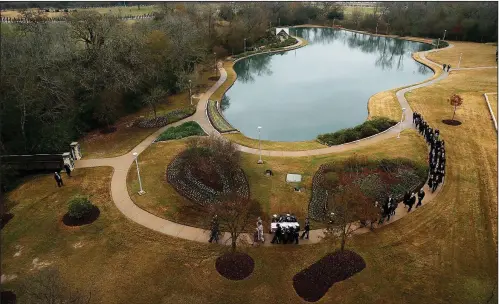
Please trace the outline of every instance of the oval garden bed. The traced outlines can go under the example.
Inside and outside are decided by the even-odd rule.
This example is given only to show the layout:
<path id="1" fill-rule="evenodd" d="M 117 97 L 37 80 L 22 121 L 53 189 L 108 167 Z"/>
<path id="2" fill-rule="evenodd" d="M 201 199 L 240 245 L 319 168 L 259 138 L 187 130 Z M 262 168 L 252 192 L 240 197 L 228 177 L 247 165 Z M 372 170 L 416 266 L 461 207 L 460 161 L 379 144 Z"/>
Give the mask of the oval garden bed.
<path id="1" fill-rule="evenodd" d="M 325 256 L 312 265 L 296 274 L 293 278 L 293 286 L 296 292 L 300 297 L 309 302 L 315 302 L 321 299 L 334 284 L 347 279 L 359 272 L 363 270 L 366 266 L 364 259 L 354 252 L 347 250 L 332 253 Z"/>
<path id="2" fill-rule="evenodd" d="M 321 165 L 312 180 L 312 192 L 311 199 L 309 203 L 309 217 L 318 221 L 323 221 L 327 207 L 328 194 L 327 185 L 334 185 L 335 189 L 353 183 L 358 185 L 363 195 L 367 197 L 374 203 L 375 201 L 382 202 L 390 195 L 397 203 L 401 200 L 405 192 L 418 190 L 425 184 L 428 174 L 428 170 L 427 166 L 418 164 L 408 159 L 401 158 L 393 159 L 370 160 L 366 158 L 353 157 L 343 162 L 338 162 L 325 164 Z"/>
<path id="3" fill-rule="evenodd" d="M 253 272 L 254 268 L 254 260 L 248 255 L 244 253 L 237 252 L 233 253 L 227 253 L 217 258 L 215 266 L 218 272 L 224 277 L 230 280 L 242 280 L 246 278 Z"/>
<path id="4" fill-rule="evenodd" d="M 188 149 L 180 153 L 168 166 L 166 172 L 167 181 L 183 196 L 196 203 L 205 206 L 220 202 L 220 198 L 234 194 L 242 198 L 249 199 L 250 194 L 249 185 L 243 170 L 239 166 L 239 153 L 233 148 L 231 143 L 214 141 L 210 136 L 209 138 L 199 139 L 193 142 Z"/>

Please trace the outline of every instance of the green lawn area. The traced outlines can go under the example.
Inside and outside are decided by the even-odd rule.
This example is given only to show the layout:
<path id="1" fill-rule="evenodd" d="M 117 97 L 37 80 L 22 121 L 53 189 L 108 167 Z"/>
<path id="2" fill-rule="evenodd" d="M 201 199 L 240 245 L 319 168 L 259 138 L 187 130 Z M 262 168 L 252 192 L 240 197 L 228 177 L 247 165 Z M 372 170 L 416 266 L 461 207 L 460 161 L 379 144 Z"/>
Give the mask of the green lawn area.
<path id="1" fill-rule="evenodd" d="M 416 131 L 403 131 L 402 139 L 393 138 L 382 142 L 375 147 L 361 148 L 353 152 L 321 156 L 293 158 L 273 157 L 264 157 L 265 165 L 257 165 L 258 155 L 242 153 L 242 167 L 248 179 L 250 185 L 251 197 L 257 200 L 262 204 L 263 210 L 268 216 L 282 212 L 293 212 L 303 221 L 308 213 L 308 203 L 310 199 L 312 178 L 319 166 L 324 163 L 334 160 L 347 158 L 354 153 L 375 158 L 391 157 L 406 157 L 418 162 L 425 162 L 428 149 Z M 161 142 L 147 148 L 141 155 L 139 162 L 143 187 L 148 193 L 143 196 L 137 195 L 139 188 L 135 166 L 131 167 L 128 174 L 128 189 L 134 202 L 142 208 L 158 216 L 184 224 L 202 227 L 208 227 L 209 222 L 204 210 L 180 195 L 174 189 L 166 180 L 165 173 L 168 165 L 176 155 L 186 148 L 186 139 L 177 141 Z M 305 192 L 295 192 L 293 186 L 285 182 L 287 173 L 295 173 L 302 174 L 302 181 L 301 186 L 305 187 Z M 275 174 L 271 177 L 266 177 L 263 172 L 267 169 L 271 169 Z"/>
<path id="2" fill-rule="evenodd" d="M 142 128 L 131 126 L 134 121 L 138 118 L 152 118 L 153 116 L 151 109 L 146 107 L 136 113 L 120 118 L 115 125 L 117 129 L 115 132 L 108 134 L 101 134 L 99 130 L 92 131 L 79 140 L 82 150 L 84 159 L 110 157 L 114 157 L 122 155 L 130 151 L 148 136 L 157 130 L 157 128 Z M 158 105 L 157 110 L 158 115 L 162 115 L 177 109 L 185 109 L 190 107 L 190 101 L 187 91 L 168 97 L 166 101 Z M 198 94 L 203 92 L 212 86 L 216 81 L 210 79 L 213 75 L 214 71 L 206 70 L 199 70 L 197 78 L 194 82 L 196 85 L 193 89 L 193 94 Z M 199 98 L 193 98 L 194 107 L 197 103 Z"/>
<path id="3" fill-rule="evenodd" d="M 183 138 L 191 136 L 201 136 L 206 135 L 202 128 L 200 127 L 198 123 L 193 121 L 189 121 L 184 123 L 179 126 L 175 127 L 170 127 L 155 140 L 160 141 L 164 141 Z"/>

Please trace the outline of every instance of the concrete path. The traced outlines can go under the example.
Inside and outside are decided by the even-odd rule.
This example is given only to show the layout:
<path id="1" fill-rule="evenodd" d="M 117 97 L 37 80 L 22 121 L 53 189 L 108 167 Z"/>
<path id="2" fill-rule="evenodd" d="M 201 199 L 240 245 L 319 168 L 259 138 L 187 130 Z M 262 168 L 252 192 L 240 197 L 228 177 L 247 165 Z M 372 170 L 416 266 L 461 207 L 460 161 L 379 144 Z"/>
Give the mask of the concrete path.
<path id="1" fill-rule="evenodd" d="M 206 92 L 200 96 L 196 113 L 192 116 L 176 123 L 161 128 L 149 136 L 131 151 L 124 155 L 112 158 L 79 160 L 74 163 L 76 168 L 111 166 L 114 170 L 111 183 L 111 192 L 113 201 L 119 210 L 129 219 L 145 227 L 167 235 L 194 241 L 207 242 L 209 235 L 209 231 L 202 229 L 178 224 L 151 214 L 135 205 L 128 194 L 126 182 L 128 170 L 134 161 L 133 152 L 142 153 L 163 132 L 170 127 L 179 125 L 187 121 L 197 121 L 206 132 L 218 134 L 207 118 L 206 107 L 208 99 L 223 83 L 227 77 L 226 71 L 221 67 L 221 76 L 217 83 Z M 352 143 L 309 151 L 265 151 L 264 154 L 270 156 L 302 156 L 326 154 L 341 152 L 372 144 L 397 135 L 400 129 L 412 128 L 412 111 L 404 96 L 405 92 L 418 88 L 428 86 L 447 77 L 448 73 L 444 72 L 436 79 L 400 90 L 396 94 L 401 107 L 406 108 L 406 116 L 401 125 L 397 125 L 383 133 Z M 318 243 L 324 234 L 322 230 L 310 230 L 310 240 L 303 240 L 300 244 Z M 395 215 L 389 222 L 380 226 L 384 226 L 402 218 L 408 213 L 400 203 Z M 426 195 L 423 201 L 423 205 L 428 204 L 440 192 L 441 185 L 434 194 L 425 186 Z M 230 244 L 230 236 L 225 232 L 219 243 Z M 257 154 L 256 149 L 239 146 L 240 151 Z M 251 234 L 244 234 L 240 239 L 251 242 L 252 238 Z M 369 232 L 367 228 L 358 228 L 354 232 L 358 234 Z M 265 234 L 266 241 L 264 245 L 268 246 L 271 235 Z M 426 59 L 423 52 L 422 59 L 427 62 L 436 64 Z M 269 229 L 269 225 L 264 229 Z"/>

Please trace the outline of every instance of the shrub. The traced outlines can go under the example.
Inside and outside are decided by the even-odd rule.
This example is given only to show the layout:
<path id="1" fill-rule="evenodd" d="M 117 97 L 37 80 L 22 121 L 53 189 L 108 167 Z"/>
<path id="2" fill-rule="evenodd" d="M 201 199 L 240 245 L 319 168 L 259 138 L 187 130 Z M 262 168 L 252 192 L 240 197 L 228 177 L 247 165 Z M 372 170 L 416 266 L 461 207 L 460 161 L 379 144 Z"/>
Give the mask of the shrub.
<path id="1" fill-rule="evenodd" d="M 181 124 L 181 125 L 176 127 L 172 127 L 168 129 L 159 136 L 156 141 L 163 141 L 175 139 L 180 139 L 185 137 L 194 136 L 201 136 L 206 135 L 202 129 L 197 122 L 192 121 Z"/>
<path id="2" fill-rule="evenodd" d="M 362 124 L 352 128 L 343 129 L 333 133 L 322 134 L 317 137 L 318 141 L 329 146 L 342 144 L 354 141 L 377 134 L 378 133 L 384 131 L 397 123 L 395 121 L 385 117 L 375 117 L 371 120 L 367 121 Z"/>
<path id="3" fill-rule="evenodd" d="M 89 215 L 91 213 L 93 206 L 89 200 L 88 197 L 82 196 L 75 196 L 69 201 L 68 210 L 68 215 L 73 218 L 80 219 L 84 217 Z"/>

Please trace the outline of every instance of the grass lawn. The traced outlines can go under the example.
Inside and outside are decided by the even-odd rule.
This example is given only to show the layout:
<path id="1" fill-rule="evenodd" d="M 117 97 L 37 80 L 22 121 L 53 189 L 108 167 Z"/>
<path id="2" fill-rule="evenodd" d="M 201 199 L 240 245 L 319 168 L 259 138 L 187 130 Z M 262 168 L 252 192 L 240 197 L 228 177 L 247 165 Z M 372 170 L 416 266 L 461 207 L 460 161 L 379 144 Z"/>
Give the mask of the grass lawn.
<path id="1" fill-rule="evenodd" d="M 402 112 L 400 105 L 395 94 L 399 89 L 392 89 L 394 90 L 385 91 L 374 94 L 376 95 L 371 96 L 368 102 L 368 110 L 369 114 L 368 119 L 377 116 L 383 116 L 387 117 L 396 121 L 400 120 Z"/>
<path id="2" fill-rule="evenodd" d="M 498 106 L 498 102 L 497 93 L 493 94 L 489 93 L 487 93 L 487 96 L 491 107 L 494 115 L 497 121 L 498 118 L 497 113 Z"/>
<path id="3" fill-rule="evenodd" d="M 317 149 L 326 148 L 327 146 L 321 144 L 315 140 L 295 142 L 284 142 L 261 140 L 261 149 L 264 150 L 294 151 Z M 233 134 L 228 134 L 222 135 L 226 138 L 232 141 L 241 145 L 253 148 L 259 148 L 259 140 L 249 138 L 240 133 L 235 133 Z"/>
<path id="4" fill-rule="evenodd" d="M 117 131 L 109 134 L 101 134 L 99 130 L 92 131 L 85 136 L 79 141 L 82 149 L 83 157 L 86 159 L 94 158 L 113 157 L 119 156 L 128 152 L 136 146 L 148 136 L 157 130 L 157 128 L 142 128 L 130 126 L 138 117 L 154 117 L 151 109 L 146 107 L 135 113 L 122 118 L 115 124 Z M 161 103 L 157 109 L 158 117 L 170 111 L 182 108 L 186 108 L 190 106 L 190 101 L 188 97 L 188 92 L 183 92 L 175 95 L 169 96 L 166 103 Z M 192 93 L 197 95 L 213 85 L 216 81 L 208 79 L 213 76 L 214 71 L 204 71 L 200 70 L 200 76 L 193 82 L 197 84 Z M 193 98 L 194 105 L 197 104 L 198 98 Z"/>
<path id="5" fill-rule="evenodd" d="M 84 9 L 82 8 L 77 8 L 78 11 L 88 10 L 92 10 L 96 11 L 101 14 L 109 14 L 125 16 L 126 15 L 138 16 L 139 15 L 150 14 L 155 11 L 157 11 L 160 9 L 155 5 L 149 5 L 145 6 L 140 6 L 140 10 L 137 6 L 126 6 L 128 7 L 120 6 L 89 8 Z M 21 15 L 20 11 L 16 10 L 6 10 L 1 13 L 2 17 L 19 18 Z M 47 17 L 54 18 L 63 16 L 69 14 L 64 12 L 62 8 L 60 12 L 54 12 L 52 7 L 51 12 L 45 13 Z M 72 7 L 70 11 L 74 10 Z M 36 11 L 38 9 L 32 9 Z"/>
<path id="6" fill-rule="evenodd" d="M 242 153 L 242 167 L 250 183 L 251 197 L 259 201 L 262 205 L 264 213 L 268 215 L 281 212 L 294 212 L 302 222 L 308 213 L 308 203 L 310 199 L 312 178 L 319 166 L 326 162 L 351 156 L 352 152 L 322 156 L 294 158 L 270 157 L 265 157 L 263 166 L 257 165 L 258 155 Z M 166 182 L 165 172 L 168 165 L 178 153 L 185 149 L 186 144 L 185 140 L 157 143 L 145 150 L 139 159 L 143 187 L 148 193 L 142 197 L 137 195 L 139 188 L 135 166 L 131 167 L 128 174 L 128 189 L 134 202 L 142 208 L 158 216 L 178 222 L 193 226 L 208 227 L 209 222 L 204 211 L 195 204 L 189 201 L 176 192 L 172 186 Z M 376 158 L 387 157 L 406 157 L 419 162 L 424 162 L 427 154 L 427 148 L 423 141 L 415 131 L 404 131 L 401 141 L 395 138 L 387 140 L 374 147 L 358 149 L 354 152 Z M 295 192 L 292 185 L 285 182 L 287 173 L 295 173 L 302 174 L 302 181 L 301 186 L 305 186 L 305 192 Z M 267 169 L 271 169 L 275 174 L 271 177 L 266 177 L 263 172 Z"/>
<path id="7" fill-rule="evenodd" d="M 439 51 L 428 54 L 427 58 L 441 64 L 450 64 L 451 68 L 457 68 L 461 52 L 462 54 L 460 68 L 471 67 L 496 66 L 495 53 L 497 49 L 497 46 L 486 44 L 474 43 L 470 42 L 448 41 L 455 46 L 449 49 Z"/>

